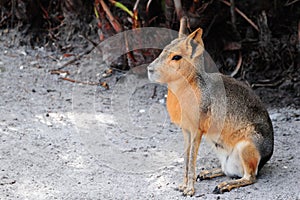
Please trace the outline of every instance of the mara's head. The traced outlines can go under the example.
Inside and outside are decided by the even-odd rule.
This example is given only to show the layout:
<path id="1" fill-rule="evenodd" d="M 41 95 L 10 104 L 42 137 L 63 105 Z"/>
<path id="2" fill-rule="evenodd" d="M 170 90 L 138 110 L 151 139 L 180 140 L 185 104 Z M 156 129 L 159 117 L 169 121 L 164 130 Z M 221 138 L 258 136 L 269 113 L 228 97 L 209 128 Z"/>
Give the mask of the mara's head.
<path id="1" fill-rule="evenodd" d="M 158 58 L 155 59 L 148 67 L 148 76 L 150 81 L 162 83 L 171 83 L 178 80 L 183 79 L 188 79 L 194 75 L 199 69 L 200 65 L 200 58 L 204 51 L 204 47 L 202 39 L 202 29 L 199 28 L 195 31 L 186 37 L 181 36 L 173 41 L 167 46 L 164 49 Z"/>

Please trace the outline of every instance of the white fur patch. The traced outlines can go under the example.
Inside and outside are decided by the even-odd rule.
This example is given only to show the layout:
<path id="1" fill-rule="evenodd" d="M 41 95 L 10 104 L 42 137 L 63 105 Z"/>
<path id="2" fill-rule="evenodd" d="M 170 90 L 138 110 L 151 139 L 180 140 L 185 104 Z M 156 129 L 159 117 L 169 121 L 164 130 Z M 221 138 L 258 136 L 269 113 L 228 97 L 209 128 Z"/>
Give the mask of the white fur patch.
<path id="1" fill-rule="evenodd" d="M 248 142 L 243 141 L 238 143 L 234 148 L 229 148 L 218 145 L 212 141 L 210 139 L 210 143 L 212 144 L 215 151 L 221 163 L 221 167 L 223 172 L 228 176 L 233 177 L 244 177 L 244 169 L 242 163 L 240 159 L 240 153 L 243 149 L 248 143 Z"/>

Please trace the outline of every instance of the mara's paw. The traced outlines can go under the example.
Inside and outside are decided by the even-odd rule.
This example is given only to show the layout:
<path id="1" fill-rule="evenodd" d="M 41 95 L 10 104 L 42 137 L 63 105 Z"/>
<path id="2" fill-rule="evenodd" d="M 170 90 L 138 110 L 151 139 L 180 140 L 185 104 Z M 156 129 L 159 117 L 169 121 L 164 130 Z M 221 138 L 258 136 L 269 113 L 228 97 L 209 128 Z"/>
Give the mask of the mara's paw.
<path id="1" fill-rule="evenodd" d="M 196 181 L 200 181 L 210 179 L 221 176 L 225 175 L 224 174 L 220 168 L 216 168 L 218 169 L 206 170 L 204 170 L 200 172 L 200 173 L 197 177 Z"/>
<path id="2" fill-rule="evenodd" d="M 225 192 L 229 192 L 232 188 L 233 189 L 232 183 L 233 183 L 232 179 L 231 181 L 226 181 L 221 183 L 217 185 L 213 191 L 214 194 L 221 194 Z"/>
<path id="3" fill-rule="evenodd" d="M 199 175 L 197 176 L 196 181 L 201 181 L 207 179 L 209 179 L 209 176 L 207 175 L 210 175 L 210 171 L 206 170 L 202 170 L 204 171 L 201 171 Z"/>
<path id="4" fill-rule="evenodd" d="M 183 192 L 183 195 L 186 196 L 193 196 L 195 193 L 195 191 L 193 187 L 189 187 L 191 188 L 187 187 Z"/>
<path id="5" fill-rule="evenodd" d="M 253 178 L 247 179 L 243 178 L 234 180 L 226 181 L 221 183 L 214 189 L 213 193 L 218 194 L 222 194 L 222 193 L 231 191 L 232 189 L 241 187 L 249 185 L 254 183 L 255 181 L 255 177 L 251 177 Z"/>
<path id="6" fill-rule="evenodd" d="M 229 192 L 228 188 L 224 187 L 222 187 L 216 186 L 214 190 L 213 191 L 214 194 L 223 194 L 225 192 Z"/>

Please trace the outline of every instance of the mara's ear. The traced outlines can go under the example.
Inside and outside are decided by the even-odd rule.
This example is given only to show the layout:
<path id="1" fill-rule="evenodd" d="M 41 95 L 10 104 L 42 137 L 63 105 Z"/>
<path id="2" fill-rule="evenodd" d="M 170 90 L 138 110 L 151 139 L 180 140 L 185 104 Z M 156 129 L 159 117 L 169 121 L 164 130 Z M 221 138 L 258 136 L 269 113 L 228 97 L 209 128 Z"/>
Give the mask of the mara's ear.
<path id="1" fill-rule="evenodd" d="M 187 40 L 193 40 L 193 41 L 198 43 L 202 45 L 203 45 L 202 36 L 203 31 L 201 30 L 203 29 L 199 28 L 196 30 L 187 37 Z"/>
<path id="2" fill-rule="evenodd" d="M 187 28 L 188 18 L 185 16 L 183 16 L 180 20 L 180 26 L 178 38 L 180 38 L 184 37 L 187 33 Z"/>
<path id="3" fill-rule="evenodd" d="M 199 28 L 196 30 L 187 37 L 185 41 L 186 47 L 188 50 L 189 48 L 188 52 L 190 52 L 190 58 L 192 59 L 198 57 L 202 54 L 204 50 L 204 46 L 203 41 L 201 37 L 202 37 L 202 30 L 203 29 Z"/>

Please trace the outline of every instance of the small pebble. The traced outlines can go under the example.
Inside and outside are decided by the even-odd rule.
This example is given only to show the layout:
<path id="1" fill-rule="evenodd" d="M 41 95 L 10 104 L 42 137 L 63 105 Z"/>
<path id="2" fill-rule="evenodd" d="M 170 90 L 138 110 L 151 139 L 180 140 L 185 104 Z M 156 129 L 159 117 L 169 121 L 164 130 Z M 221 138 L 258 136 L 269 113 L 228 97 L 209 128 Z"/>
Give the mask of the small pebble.
<path id="1" fill-rule="evenodd" d="M 160 104 L 164 104 L 165 103 L 165 99 L 160 99 L 159 102 Z"/>

